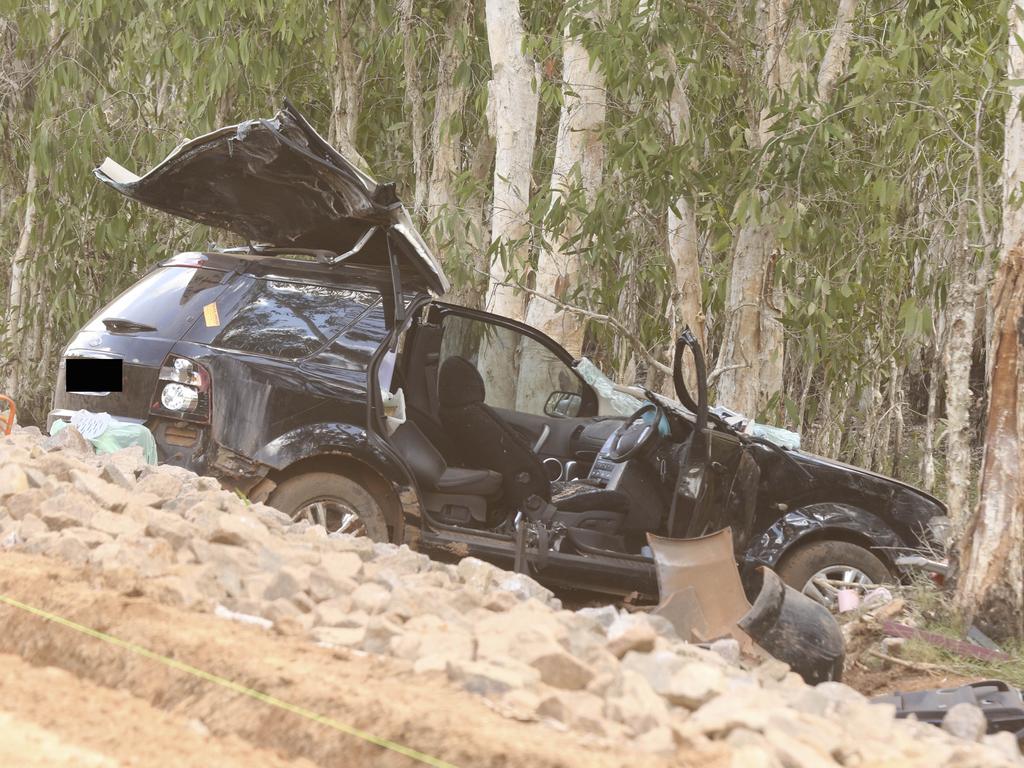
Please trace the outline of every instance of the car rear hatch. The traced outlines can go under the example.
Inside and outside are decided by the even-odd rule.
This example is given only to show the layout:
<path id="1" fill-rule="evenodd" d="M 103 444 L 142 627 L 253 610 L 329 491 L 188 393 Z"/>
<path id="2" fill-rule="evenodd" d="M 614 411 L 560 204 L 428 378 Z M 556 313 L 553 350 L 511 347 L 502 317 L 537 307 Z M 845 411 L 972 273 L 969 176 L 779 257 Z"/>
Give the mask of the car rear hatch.
<path id="1" fill-rule="evenodd" d="M 148 419 L 161 366 L 175 344 L 204 313 L 204 307 L 215 303 L 227 286 L 225 271 L 202 266 L 203 258 L 198 254 L 184 254 L 155 269 L 99 311 L 70 342 L 61 360 L 50 419 L 63 418 L 80 409 L 108 413 L 120 419 L 143 421 Z M 110 358 L 122 360 L 122 391 L 68 392 L 66 386 L 67 358 Z"/>
<path id="2" fill-rule="evenodd" d="M 179 145 L 168 157 L 140 178 L 109 158 L 94 172 L 100 180 L 133 200 L 180 217 L 235 232 L 254 244 L 327 252 L 326 260 L 397 265 L 404 285 L 422 284 L 438 296 L 450 287 L 442 269 L 415 228 L 404 206 L 397 198 L 393 184 L 379 184 L 333 149 L 289 102 L 272 120 L 256 119 L 225 127 Z M 362 249 L 374 232 L 385 230 L 389 249 Z"/>

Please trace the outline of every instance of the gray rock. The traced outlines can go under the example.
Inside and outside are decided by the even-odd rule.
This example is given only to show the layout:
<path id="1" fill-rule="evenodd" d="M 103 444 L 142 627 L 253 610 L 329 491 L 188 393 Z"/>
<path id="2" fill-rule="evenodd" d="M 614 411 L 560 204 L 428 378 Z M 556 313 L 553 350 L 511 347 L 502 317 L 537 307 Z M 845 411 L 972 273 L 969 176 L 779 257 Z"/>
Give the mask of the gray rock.
<path id="1" fill-rule="evenodd" d="M 45 522 L 34 514 L 28 513 L 20 522 L 17 529 L 18 535 L 23 542 L 46 533 L 49 529 Z"/>
<path id="2" fill-rule="evenodd" d="M 996 733 L 986 735 L 981 738 L 981 743 L 989 747 L 1007 759 L 1011 764 L 1020 765 L 1024 764 L 1024 757 L 1022 757 L 1017 738 L 1014 733 L 1007 731 L 1001 731 Z"/>
<path id="3" fill-rule="evenodd" d="M 85 439 L 75 427 L 69 425 L 56 435 L 45 438 L 42 443 L 43 449 L 49 452 L 54 451 L 65 451 L 69 453 L 88 454 L 94 454 L 94 449 L 91 443 Z"/>
<path id="4" fill-rule="evenodd" d="M 205 531 L 208 541 L 236 546 L 254 545 L 267 537 L 267 529 L 258 520 L 251 516 L 220 513 L 210 519 L 211 526 Z"/>
<path id="5" fill-rule="evenodd" d="M 147 535 L 167 540 L 175 548 L 179 548 L 188 543 L 197 533 L 196 528 L 183 518 L 175 514 L 157 510 L 153 510 L 147 517 L 145 531 Z"/>
<path id="6" fill-rule="evenodd" d="M 554 599 L 552 592 L 525 574 L 502 572 L 500 576 L 496 581 L 496 587 L 510 592 L 522 600 L 534 598 L 546 603 Z"/>
<path id="7" fill-rule="evenodd" d="M 378 654 L 384 654 L 388 653 L 392 641 L 401 636 L 403 632 L 402 626 L 385 616 L 377 615 L 370 617 L 366 624 L 366 631 L 362 647 L 367 652 Z"/>
<path id="8" fill-rule="evenodd" d="M 344 552 L 326 551 L 321 554 L 318 570 L 326 580 L 333 582 L 343 582 L 358 577 L 363 566 L 363 562 L 359 555 L 353 552 Z"/>
<path id="9" fill-rule="evenodd" d="M 723 638 L 710 643 L 710 650 L 717 654 L 730 664 L 736 666 L 740 665 L 741 651 L 738 641 L 733 638 Z"/>
<path id="10" fill-rule="evenodd" d="M 86 473 L 94 471 L 90 466 L 72 455 L 63 453 L 47 454 L 34 461 L 35 467 L 47 475 L 60 482 L 71 482 L 71 472 L 76 470 Z"/>
<path id="11" fill-rule="evenodd" d="M 177 477 L 167 472 L 153 471 L 144 471 L 137 483 L 137 491 L 151 493 L 161 499 L 173 499 L 181 493 L 182 481 Z"/>
<path id="12" fill-rule="evenodd" d="M 308 582 L 310 573 L 308 568 L 299 566 L 285 566 L 278 571 L 266 589 L 263 596 L 265 600 L 271 601 L 280 598 L 290 599 L 303 590 Z"/>
<path id="13" fill-rule="evenodd" d="M 57 537 L 40 550 L 42 554 L 58 558 L 76 565 L 84 565 L 89 559 L 89 548 L 76 537 L 63 534 Z"/>
<path id="14" fill-rule="evenodd" d="M 104 509 L 99 509 L 89 519 L 89 525 L 96 530 L 115 537 L 120 535 L 139 536 L 146 530 L 146 526 L 142 523 L 122 514 L 115 514 Z"/>
<path id="15" fill-rule="evenodd" d="M 553 687 L 566 690 L 583 690 L 595 677 L 593 669 L 577 659 L 561 648 L 554 646 L 549 650 L 540 653 L 530 659 L 529 664 L 540 672 L 542 682 Z"/>
<path id="16" fill-rule="evenodd" d="M 537 683 L 540 679 L 540 673 L 535 669 L 522 665 L 500 666 L 490 662 L 457 660 L 447 662 L 446 667 L 448 678 L 471 692 L 486 696 L 500 694 Z"/>
<path id="17" fill-rule="evenodd" d="M 51 495 L 38 488 L 30 488 L 30 489 L 8 496 L 3 503 L 5 510 L 12 518 L 19 520 L 30 514 L 38 515 L 40 507 L 45 500 Z"/>
<path id="18" fill-rule="evenodd" d="M 474 557 L 467 557 L 460 560 L 457 566 L 457 573 L 459 577 L 469 588 L 473 589 L 486 594 L 495 578 L 501 571 L 491 564 Z"/>
<path id="19" fill-rule="evenodd" d="M 313 609 L 314 623 L 323 626 L 351 626 L 352 606 L 352 599 L 347 596 L 338 596 L 320 603 Z"/>
<path id="20" fill-rule="evenodd" d="M 29 489 L 29 481 L 27 475 L 19 464 L 7 462 L 0 473 L 0 497 L 2 497 L 20 493 Z"/>
<path id="21" fill-rule="evenodd" d="M 645 653 L 653 650 L 658 635 L 649 623 L 639 620 L 633 615 L 624 615 L 615 620 L 608 630 L 608 649 L 614 656 L 621 658 L 630 651 Z"/>
<path id="22" fill-rule="evenodd" d="M 593 621 L 605 632 L 615 623 L 619 616 L 617 609 L 611 605 L 597 607 L 586 607 L 577 611 L 577 615 L 581 616 Z"/>
<path id="23" fill-rule="evenodd" d="M 387 607 L 391 597 L 390 591 L 385 587 L 377 583 L 368 582 L 360 585 L 353 591 L 351 596 L 355 607 L 371 615 L 383 612 Z"/>
<path id="24" fill-rule="evenodd" d="M 365 626 L 348 628 L 334 627 L 316 627 L 311 630 L 311 637 L 318 642 L 330 646 L 356 648 L 362 645 L 366 632 Z"/>
<path id="25" fill-rule="evenodd" d="M 134 474 L 127 472 L 115 463 L 111 462 L 107 462 L 102 468 L 100 476 L 105 481 L 130 491 L 135 489 L 136 485 Z"/>
<path id="26" fill-rule="evenodd" d="M 655 728 L 669 725 L 669 714 L 667 705 L 664 699 L 656 693 L 642 676 L 630 670 L 623 670 L 618 678 L 608 690 L 605 706 L 605 715 L 611 719 L 624 724 L 637 734 L 641 734 Z"/>
<path id="27" fill-rule="evenodd" d="M 134 503 L 144 505 L 150 505 L 159 501 L 157 497 L 151 494 L 130 491 L 101 479 L 99 476 L 78 470 L 70 470 L 71 481 L 76 489 L 91 497 L 100 505 L 110 511 L 119 512 L 129 503 Z"/>
<path id="28" fill-rule="evenodd" d="M 558 721 L 573 729 L 587 733 L 603 736 L 607 734 L 609 723 L 604 716 L 604 703 L 601 697 L 590 693 L 579 691 L 557 691 L 542 697 L 536 708 L 536 713 L 540 716 Z"/>
<path id="29" fill-rule="evenodd" d="M 82 494 L 70 490 L 63 494 L 49 498 L 39 506 L 39 516 L 49 529 L 58 530 L 73 526 L 88 526 L 96 508 L 92 500 Z"/>
<path id="30" fill-rule="evenodd" d="M 959 738 L 974 742 L 979 741 L 987 732 L 987 722 L 984 714 L 980 708 L 973 704 L 966 702 L 961 702 L 954 705 L 948 710 L 943 718 L 941 726 L 943 730 Z"/>

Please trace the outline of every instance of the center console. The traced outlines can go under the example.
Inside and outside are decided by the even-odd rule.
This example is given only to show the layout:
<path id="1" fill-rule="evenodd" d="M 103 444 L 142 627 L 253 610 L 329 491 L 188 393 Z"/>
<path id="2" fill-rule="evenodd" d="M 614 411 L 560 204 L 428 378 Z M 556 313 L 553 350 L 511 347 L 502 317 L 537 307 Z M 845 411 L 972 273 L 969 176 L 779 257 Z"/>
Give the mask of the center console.
<path id="1" fill-rule="evenodd" d="M 614 435 L 610 435 L 603 444 L 591 468 L 588 478 L 602 488 L 615 489 L 625 469 L 626 463 L 617 463 L 610 460 L 609 455 Z"/>

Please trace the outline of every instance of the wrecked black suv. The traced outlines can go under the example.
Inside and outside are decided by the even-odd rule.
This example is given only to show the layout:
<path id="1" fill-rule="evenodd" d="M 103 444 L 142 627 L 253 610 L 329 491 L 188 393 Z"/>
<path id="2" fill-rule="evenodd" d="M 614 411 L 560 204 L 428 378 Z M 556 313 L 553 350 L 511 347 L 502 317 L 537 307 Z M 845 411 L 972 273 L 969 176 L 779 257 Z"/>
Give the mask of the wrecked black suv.
<path id="1" fill-rule="evenodd" d="M 160 460 L 220 478 L 225 485 L 328 528 L 397 541 L 447 558 L 471 555 L 531 573 L 543 582 L 615 594 L 657 596 L 655 568 L 645 536 L 694 537 L 730 526 L 743 574 L 770 565 L 791 584 L 828 603 L 837 585 L 869 585 L 898 576 L 897 556 L 930 541 L 930 524 L 945 513 L 938 500 L 900 482 L 741 433 L 709 409 L 702 355 L 694 337 L 684 333 L 676 348 L 677 401 L 615 387 L 589 360 L 575 360 L 551 338 L 519 322 L 436 300 L 449 288 L 445 276 L 389 184 L 377 184 L 329 146 L 289 104 L 274 119 L 243 122 L 185 143 L 141 178 L 108 159 L 95 171 L 99 179 L 134 201 L 241 235 L 248 245 L 221 251 L 179 254 L 162 263 L 96 314 L 64 350 L 49 423 L 83 409 L 146 425 L 155 436 Z M 122 360 L 121 390 L 67 392 L 66 363 L 80 358 Z M 698 391 L 691 394 L 684 385 L 683 362 L 692 358 Z"/>

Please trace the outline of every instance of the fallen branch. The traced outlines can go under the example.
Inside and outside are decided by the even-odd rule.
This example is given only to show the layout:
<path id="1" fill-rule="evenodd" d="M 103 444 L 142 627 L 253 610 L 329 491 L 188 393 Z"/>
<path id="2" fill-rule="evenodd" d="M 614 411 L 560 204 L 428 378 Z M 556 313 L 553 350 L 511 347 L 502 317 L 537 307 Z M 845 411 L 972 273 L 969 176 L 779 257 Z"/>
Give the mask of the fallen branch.
<path id="1" fill-rule="evenodd" d="M 885 654 L 875 649 L 869 649 L 865 652 L 869 655 L 884 661 L 891 662 L 899 666 L 917 671 L 926 672 L 944 672 L 948 674 L 960 675 L 960 672 L 950 667 L 940 664 L 905 660 L 900 658 Z"/>

